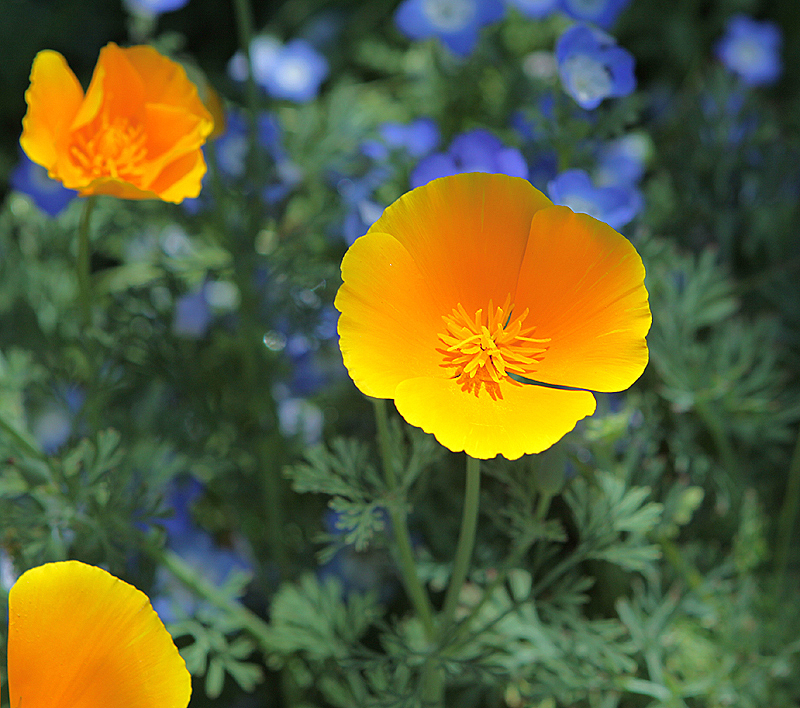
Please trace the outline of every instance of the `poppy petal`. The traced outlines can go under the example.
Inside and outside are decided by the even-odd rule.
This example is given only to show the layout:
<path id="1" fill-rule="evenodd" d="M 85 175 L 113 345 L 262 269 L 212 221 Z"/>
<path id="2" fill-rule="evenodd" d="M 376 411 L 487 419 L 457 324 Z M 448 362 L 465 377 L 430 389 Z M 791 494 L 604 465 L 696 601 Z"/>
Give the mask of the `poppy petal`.
<path id="1" fill-rule="evenodd" d="M 525 454 L 537 453 L 550 447 L 574 427 L 577 421 L 593 413 L 597 403 L 590 392 L 554 389 L 542 386 L 518 384 L 507 381 L 499 384 L 499 396 L 492 397 L 484 390 L 477 395 L 465 392 L 458 380 L 422 377 L 403 381 L 395 390 L 395 405 L 402 416 L 411 424 L 433 434 L 442 445 L 454 452 L 465 451 L 468 455 L 480 459 L 489 459 L 501 454 L 508 459 L 516 459 Z"/>
<path id="2" fill-rule="evenodd" d="M 369 231 L 389 233 L 404 245 L 432 292 L 442 315 L 450 313 L 459 303 L 470 313 L 487 306 L 490 299 L 501 302 L 513 293 L 534 213 L 553 204 L 526 180 L 498 174 L 467 173 L 435 180 L 406 194 L 389 206 Z"/>
<path id="3" fill-rule="evenodd" d="M 31 160 L 49 169 L 54 165 L 67 140 L 69 127 L 83 100 L 83 89 L 61 54 L 51 50 L 39 51 L 34 60 L 30 77 L 31 83 L 25 94 L 28 109 L 23 121 L 23 132 L 19 142 Z"/>
<path id="4" fill-rule="evenodd" d="M 529 322 L 536 325 L 535 336 L 550 339 L 547 352 L 537 367 L 535 381 L 605 392 L 621 391 L 630 386 L 642 373 L 648 361 L 648 353 L 645 337 L 652 322 L 644 283 L 645 269 L 632 243 L 607 225 L 584 214 L 576 214 L 564 206 L 540 210 L 534 217 L 520 274 L 515 303 L 517 309 L 530 308 Z"/>
<path id="5" fill-rule="evenodd" d="M 338 328 L 344 362 L 357 387 L 367 395 L 382 398 L 392 398 L 398 383 L 405 379 L 422 375 L 441 375 L 441 355 L 435 350 L 441 346 L 437 335 L 443 328 L 442 313 L 436 306 L 427 282 L 404 246 L 392 235 L 370 231 L 367 235 L 357 239 L 344 256 L 341 267 L 344 283 L 338 292 L 334 304 L 341 313 Z"/>
<path id="6" fill-rule="evenodd" d="M 169 634 L 142 592 L 101 569 L 74 561 L 66 561 L 39 566 L 24 573 L 11 589 L 9 597 L 8 678 L 11 705 L 27 708 L 96 708 L 100 706 L 124 706 L 128 708 L 186 708 L 191 692 L 190 675 Z"/>

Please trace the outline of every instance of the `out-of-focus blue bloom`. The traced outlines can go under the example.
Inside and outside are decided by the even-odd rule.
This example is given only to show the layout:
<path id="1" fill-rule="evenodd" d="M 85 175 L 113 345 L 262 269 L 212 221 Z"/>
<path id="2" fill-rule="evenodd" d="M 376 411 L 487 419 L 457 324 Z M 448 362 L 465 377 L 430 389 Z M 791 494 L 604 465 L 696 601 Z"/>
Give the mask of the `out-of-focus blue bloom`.
<path id="1" fill-rule="evenodd" d="M 234 550 L 218 546 L 207 532 L 197 526 L 191 516 L 191 504 L 202 494 L 203 486 L 194 478 L 174 483 L 166 501 L 169 508 L 173 510 L 173 516 L 158 522 L 166 529 L 168 548 L 174 552 L 201 577 L 214 585 L 221 586 L 235 572 L 252 573 L 252 568 L 242 555 Z M 159 567 L 156 576 L 157 593 L 153 598 L 153 606 L 163 622 L 173 622 L 188 616 L 195 616 L 200 609 L 210 612 L 216 611 L 211 605 L 195 596 L 165 568 Z"/>
<path id="2" fill-rule="evenodd" d="M 252 40 L 249 49 L 254 81 L 263 88 L 273 97 L 298 102 L 308 102 L 316 96 L 322 83 L 328 77 L 329 67 L 327 60 L 305 39 L 296 39 L 284 44 L 272 36 L 260 35 Z M 228 65 L 228 73 L 234 80 L 243 81 L 248 77 L 248 68 L 244 55 L 238 51 L 231 59 Z"/>
<path id="3" fill-rule="evenodd" d="M 303 39 L 294 39 L 282 47 L 275 59 L 272 69 L 264 80 L 263 86 L 272 97 L 299 102 L 308 102 L 316 96 L 322 83 L 327 77 L 329 70 L 328 61 Z"/>
<path id="4" fill-rule="evenodd" d="M 404 149 L 411 157 L 420 158 L 428 154 L 438 146 L 440 139 L 440 133 L 436 122 L 430 118 L 422 117 L 407 125 L 393 122 L 384 123 L 379 130 L 380 136 L 386 145 L 394 149 Z"/>
<path id="5" fill-rule="evenodd" d="M 652 147 L 648 137 L 642 133 L 631 133 L 606 144 L 601 148 L 598 155 L 597 166 L 594 173 L 595 183 L 599 186 L 635 186 L 644 174 L 646 163 Z"/>
<path id="6" fill-rule="evenodd" d="M 400 31 L 412 40 L 421 40 L 436 36 L 456 55 L 465 57 L 472 53 L 479 38 L 480 28 L 502 18 L 505 10 L 502 0 L 404 0 L 396 10 L 395 21 Z"/>
<path id="7" fill-rule="evenodd" d="M 559 0 L 506 0 L 508 4 L 518 9 L 525 16 L 531 18 L 542 18 L 547 16 L 554 12 L 559 7 Z"/>
<path id="8" fill-rule="evenodd" d="M 561 81 L 565 90 L 583 108 L 589 110 L 596 108 L 605 98 L 626 96 L 634 91 L 636 84 L 634 69 L 634 58 L 629 52 L 617 45 L 613 37 L 595 28 L 584 25 L 576 25 L 563 33 L 556 46 L 556 53 Z"/>
<path id="9" fill-rule="evenodd" d="M 182 8 L 188 4 L 189 0 L 124 0 L 126 6 L 133 12 L 145 15 L 149 15 L 153 16 L 177 10 Z"/>
<path id="10" fill-rule="evenodd" d="M 577 20 L 594 24 L 605 29 L 611 27 L 619 14 L 629 4 L 631 0 L 560 0 L 561 10 L 569 16 Z"/>
<path id="11" fill-rule="evenodd" d="M 446 153 L 434 153 L 421 160 L 412 172 L 410 178 L 410 187 L 415 188 L 437 178 L 460 173 L 474 172 L 499 173 L 528 178 L 528 167 L 519 149 L 505 146 L 495 135 L 484 129 L 475 129 L 459 135 L 452 142 Z"/>
<path id="12" fill-rule="evenodd" d="M 728 69 L 739 76 L 746 85 L 756 86 L 774 83 L 780 76 L 782 69 L 780 53 L 782 41 L 781 29 L 774 23 L 768 21 L 758 22 L 744 15 L 738 14 L 730 18 L 726 26 L 726 33 L 716 45 L 716 55 Z"/>
<path id="13" fill-rule="evenodd" d="M 48 455 L 57 453 L 73 432 L 76 416 L 83 404 L 85 393 L 80 387 L 70 384 L 60 384 L 55 387 L 54 397 L 48 402 L 32 417 L 31 432 L 43 451 Z"/>
<path id="14" fill-rule="evenodd" d="M 176 302 L 172 328 L 173 333 L 177 336 L 196 339 L 200 339 L 206 334 L 212 320 L 211 309 L 205 293 L 205 285 L 198 289 L 182 296 Z"/>
<path id="15" fill-rule="evenodd" d="M 10 175 L 10 183 L 13 188 L 29 196 L 39 209 L 51 216 L 57 216 L 77 195 L 76 191 L 64 188 L 61 183 L 49 177 L 45 168 L 31 161 L 25 153 L 21 152 L 19 162 Z"/>
<path id="16" fill-rule="evenodd" d="M 643 207 L 643 198 L 639 190 L 632 187 L 613 186 L 597 187 L 593 184 L 588 174 L 584 170 L 572 169 L 560 174 L 548 184 L 547 193 L 554 203 L 566 206 L 576 212 L 587 214 L 607 224 L 615 229 L 620 229 L 631 221 Z"/>
<path id="17" fill-rule="evenodd" d="M 347 244 L 351 245 L 356 239 L 364 234 L 383 212 L 385 207 L 379 204 L 373 199 L 372 195 L 376 188 L 388 178 L 390 173 L 385 167 L 377 166 L 369 170 L 364 176 L 352 179 L 348 178 L 338 179 L 337 189 L 342 198 L 346 208 L 342 234 Z"/>

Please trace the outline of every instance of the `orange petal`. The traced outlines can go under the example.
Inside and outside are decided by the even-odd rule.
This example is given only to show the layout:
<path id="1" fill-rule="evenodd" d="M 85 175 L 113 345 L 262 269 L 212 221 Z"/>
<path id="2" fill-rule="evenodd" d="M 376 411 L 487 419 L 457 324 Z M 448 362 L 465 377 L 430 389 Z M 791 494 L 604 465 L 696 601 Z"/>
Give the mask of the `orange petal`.
<path id="1" fill-rule="evenodd" d="M 161 199 L 160 195 L 152 191 L 140 188 L 126 181 L 109 177 L 102 177 L 93 180 L 88 184 L 77 185 L 75 188 L 79 190 L 80 196 L 103 195 L 114 196 L 118 198 L 135 200 L 152 199 Z"/>
<path id="2" fill-rule="evenodd" d="M 196 149 L 167 165 L 150 185 L 150 190 L 157 193 L 160 199 L 178 204 L 186 198 L 193 198 L 199 195 L 202 184 L 202 179 L 206 172 L 206 164 L 201 150 Z"/>
<path id="3" fill-rule="evenodd" d="M 648 361 L 648 352 L 645 338 L 651 323 L 647 292 L 643 283 L 645 272 L 641 259 L 631 243 L 604 223 L 583 214 L 575 214 L 566 207 L 552 207 L 538 212 L 532 222 L 515 301 L 516 309 L 531 308 L 526 322 L 537 326 L 534 337 L 551 337 L 548 350 L 535 375 L 536 380 L 554 384 L 607 392 L 624 390 L 641 375 Z"/>
<path id="4" fill-rule="evenodd" d="M 101 706 L 133 708 L 186 708 L 191 692 L 190 676 L 170 636 L 143 593 L 101 569 L 74 561 L 67 561 L 40 566 L 24 573 L 12 588 L 9 598 L 8 679 L 11 705 L 26 708 L 97 708 Z"/>
<path id="5" fill-rule="evenodd" d="M 484 388 L 478 395 L 463 391 L 457 380 L 424 377 L 405 380 L 398 385 L 395 394 L 395 405 L 402 416 L 411 424 L 433 434 L 443 446 L 455 452 L 465 451 L 468 455 L 480 459 L 489 459 L 501 454 L 508 459 L 516 459 L 523 455 L 540 452 L 550 447 L 574 427 L 577 421 L 594 413 L 596 401 L 590 392 L 561 390 L 534 385 L 519 385 L 506 381 L 499 383 L 501 396 L 493 399 Z"/>
<path id="6" fill-rule="evenodd" d="M 487 307 L 489 299 L 502 303 L 507 295 L 513 295 L 533 216 L 539 210 L 552 205 L 550 200 L 525 180 L 498 174 L 468 173 L 437 179 L 406 194 L 386 209 L 369 231 L 389 233 L 404 245 L 440 306 L 440 314 L 450 314 L 459 301 L 469 313 Z M 409 288 L 403 286 L 394 297 L 404 299 Z"/>
<path id="7" fill-rule="evenodd" d="M 341 313 L 338 326 L 340 345 L 346 367 L 358 388 L 367 395 L 382 398 L 392 398 L 396 387 L 404 379 L 423 375 L 432 376 L 443 375 L 440 365 L 442 358 L 435 350 L 442 345 L 437 336 L 443 330 L 442 313 L 436 306 L 427 282 L 408 252 L 396 238 L 388 234 L 372 231 L 356 240 L 344 256 L 341 268 L 344 283 L 338 292 L 334 304 Z"/>
<path id="8" fill-rule="evenodd" d="M 93 75 L 86 93 L 86 98 L 80 111 L 73 122 L 72 129 L 76 130 L 92 122 L 103 109 L 111 118 L 124 117 L 135 123 L 143 120 L 144 96 L 144 86 L 141 78 L 127 59 L 126 51 L 112 42 L 101 49 Z"/>
<path id="9" fill-rule="evenodd" d="M 28 109 L 23 121 L 23 132 L 19 142 L 30 159 L 50 170 L 54 165 L 68 138 L 69 126 L 79 110 L 84 97 L 83 89 L 61 54 L 50 49 L 38 53 L 34 60 L 31 72 L 31 83 L 25 94 Z"/>
<path id="10" fill-rule="evenodd" d="M 189 78 L 184 68 L 178 63 L 161 54 L 151 46 L 139 45 L 124 49 L 128 61 L 142 79 L 144 90 L 144 103 L 149 104 L 157 104 L 179 108 L 202 119 L 205 126 L 203 135 L 208 135 L 213 127 L 214 120 L 199 95 L 197 87 Z"/>

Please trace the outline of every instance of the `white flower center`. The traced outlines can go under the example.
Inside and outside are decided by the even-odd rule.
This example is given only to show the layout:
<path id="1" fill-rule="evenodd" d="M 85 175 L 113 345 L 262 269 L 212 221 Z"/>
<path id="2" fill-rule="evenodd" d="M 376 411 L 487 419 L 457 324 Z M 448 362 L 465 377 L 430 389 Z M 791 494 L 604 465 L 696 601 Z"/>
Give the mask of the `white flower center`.
<path id="1" fill-rule="evenodd" d="M 572 94 L 582 103 L 604 98 L 611 94 L 612 82 L 610 74 L 604 65 L 595 59 L 584 54 L 577 54 L 565 61 L 563 70 L 567 77 Z"/>
<path id="2" fill-rule="evenodd" d="M 436 28 L 445 32 L 453 32 L 463 29 L 470 21 L 476 13 L 476 5 L 475 0 L 424 0 L 422 8 L 425 15 Z"/>
<path id="3" fill-rule="evenodd" d="M 281 86 L 290 90 L 299 90 L 304 88 L 311 82 L 311 73 L 307 63 L 298 59 L 292 58 L 281 63 L 276 73 L 276 77 Z"/>

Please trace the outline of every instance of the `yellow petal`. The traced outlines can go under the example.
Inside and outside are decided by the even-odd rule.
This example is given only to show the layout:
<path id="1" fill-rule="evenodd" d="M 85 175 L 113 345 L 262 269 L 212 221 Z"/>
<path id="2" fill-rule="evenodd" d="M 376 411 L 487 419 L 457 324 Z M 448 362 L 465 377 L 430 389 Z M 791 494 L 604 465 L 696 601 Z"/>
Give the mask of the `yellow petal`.
<path id="1" fill-rule="evenodd" d="M 470 173 L 437 179 L 406 194 L 386 209 L 369 231 L 389 233 L 404 245 L 432 292 L 443 314 L 450 314 L 459 301 L 469 313 L 487 307 L 489 298 L 501 303 L 508 294 L 513 295 L 533 215 L 552 203 L 526 180 L 498 174 Z M 395 297 L 404 298 L 407 288 L 402 288 Z"/>
<path id="2" fill-rule="evenodd" d="M 647 292 L 643 283 L 645 272 L 641 259 L 631 243 L 607 225 L 583 214 L 573 214 L 567 207 L 552 207 L 538 212 L 533 219 L 520 275 L 515 303 L 517 310 L 530 307 L 529 323 L 537 326 L 534 337 L 550 337 L 547 352 L 537 369 L 534 379 L 548 383 L 607 392 L 628 388 L 641 374 L 649 360 L 645 338 L 651 323 Z"/>
<path id="3" fill-rule="evenodd" d="M 73 561 L 42 565 L 24 573 L 12 588 L 9 597 L 8 679 L 11 706 L 27 708 L 186 708 L 191 692 L 190 676 L 170 636 L 142 592 L 98 568 Z"/>
<path id="4" fill-rule="evenodd" d="M 367 395 L 382 398 L 392 398 L 398 382 L 410 377 L 445 375 L 440 366 L 443 357 L 435 351 L 442 346 L 437 335 L 443 330 L 442 313 L 436 306 L 428 284 L 407 251 L 397 239 L 388 234 L 371 231 L 357 240 L 344 256 L 341 268 L 344 282 L 335 299 L 335 307 L 341 312 L 338 327 L 344 362 L 357 387 Z"/>
<path id="5" fill-rule="evenodd" d="M 184 155 L 165 166 L 150 186 L 150 189 L 158 194 L 159 198 L 165 201 L 176 203 L 180 203 L 186 198 L 193 198 L 199 195 L 202 185 L 202 179 L 206 172 L 206 164 L 201 150 L 197 149 Z"/>
<path id="6" fill-rule="evenodd" d="M 573 429 L 577 421 L 594 413 L 596 403 L 592 394 L 584 391 L 559 390 L 535 385 L 520 385 L 507 381 L 499 383 L 500 396 L 492 399 L 484 388 L 478 395 L 463 391 L 457 379 L 424 378 L 407 379 L 396 387 L 395 405 L 402 416 L 410 423 L 434 435 L 443 446 L 455 452 L 465 451 L 468 455 L 480 459 L 489 459 L 501 454 L 508 459 L 516 459 L 524 454 L 536 453 L 548 448 Z"/>
<path id="7" fill-rule="evenodd" d="M 20 141 L 21 146 L 31 160 L 51 170 L 67 140 L 69 127 L 85 96 L 79 82 L 60 53 L 50 50 L 38 52 L 34 60 L 31 72 L 31 83 L 25 94 L 28 109 L 23 121 L 23 131 Z"/>

